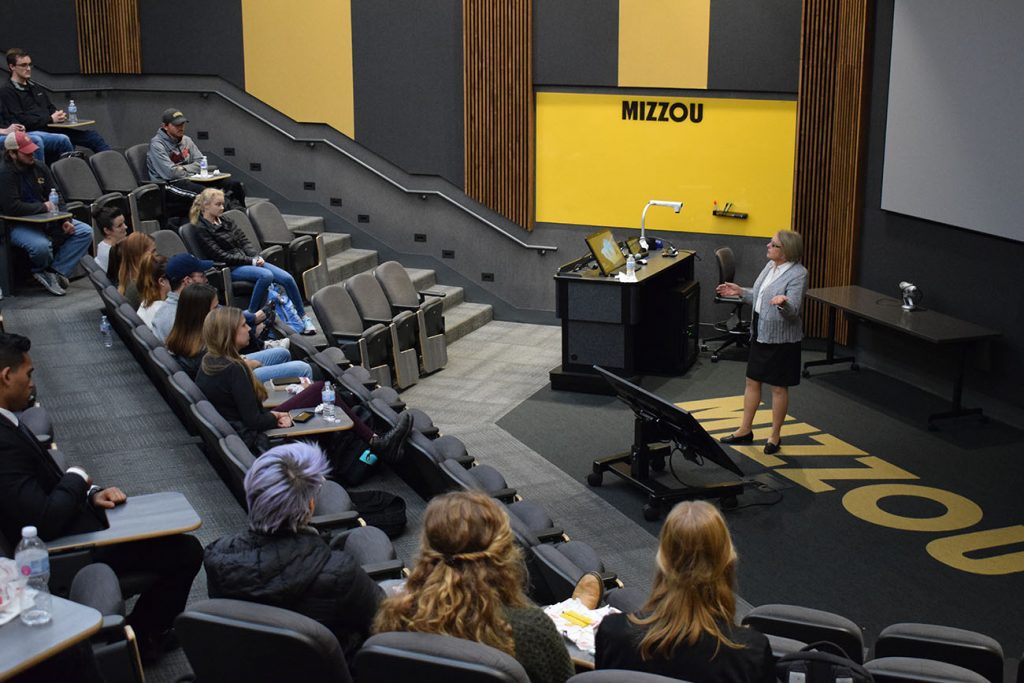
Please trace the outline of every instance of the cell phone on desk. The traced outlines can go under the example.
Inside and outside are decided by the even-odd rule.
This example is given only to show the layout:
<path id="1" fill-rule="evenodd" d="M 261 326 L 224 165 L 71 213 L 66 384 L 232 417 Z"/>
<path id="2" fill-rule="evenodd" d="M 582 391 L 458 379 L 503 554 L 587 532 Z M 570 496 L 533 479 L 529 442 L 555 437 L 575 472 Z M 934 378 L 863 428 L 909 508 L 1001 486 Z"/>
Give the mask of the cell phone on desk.
<path id="1" fill-rule="evenodd" d="M 297 384 L 301 381 L 299 377 L 285 377 L 281 378 L 275 378 L 271 380 L 273 385 L 277 387 L 286 386 L 293 384 Z"/>
<path id="2" fill-rule="evenodd" d="M 292 416 L 293 423 L 301 424 L 309 421 L 314 417 L 314 413 L 307 411 L 302 412 Z"/>

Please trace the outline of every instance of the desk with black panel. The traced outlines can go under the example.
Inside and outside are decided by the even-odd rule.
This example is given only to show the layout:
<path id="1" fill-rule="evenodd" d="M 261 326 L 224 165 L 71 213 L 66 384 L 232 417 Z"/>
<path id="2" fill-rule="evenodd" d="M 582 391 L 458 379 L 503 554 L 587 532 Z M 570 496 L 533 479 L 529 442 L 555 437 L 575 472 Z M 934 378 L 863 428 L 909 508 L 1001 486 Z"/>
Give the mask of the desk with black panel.
<path id="1" fill-rule="evenodd" d="M 679 375 L 686 371 L 697 358 L 697 327 L 699 320 L 699 284 L 694 279 L 694 252 L 666 250 L 650 253 L 646 264 L 636 272 L 636 282 L 621 281 L 615 276 L 603 276 L 599 270 L 587 267 L 590 256 L 582 257 L 561 267 L 556 275 L 556 315 L 561 319 L 562 337 L 562 364 L 549 373 L 552 389 L 600 393 L 610 393 L 608 385 L 591 367 L 597 364 L 625 377 L 647 374 Z"/>

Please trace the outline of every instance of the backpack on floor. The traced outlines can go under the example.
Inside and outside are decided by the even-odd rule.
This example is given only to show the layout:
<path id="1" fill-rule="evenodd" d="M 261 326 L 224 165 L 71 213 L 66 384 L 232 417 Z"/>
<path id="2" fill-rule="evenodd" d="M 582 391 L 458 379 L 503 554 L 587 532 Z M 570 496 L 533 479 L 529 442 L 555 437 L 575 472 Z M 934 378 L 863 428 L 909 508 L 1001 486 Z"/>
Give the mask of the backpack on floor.
<path id="1" fill-rule="evenodd" d="M 294 304 L 287 295 L 282 287 L 276 283 L 269 286 L 268 293 L 268 300 L 274 302 L 274 311 L 278 320 L 284 323 L 296 333 L 301 333 L 304 329 L 303 321 Z"/>
<path id="2" fill-rule="evenodd" d="M 782 656 L 776 661 L 776 677 L 783 683 L 873 683 L 874 679 L 868 670 L 848 657 L 845 651 L 837 645 L 826 640 L 807 645 L 799 651 Z"/>

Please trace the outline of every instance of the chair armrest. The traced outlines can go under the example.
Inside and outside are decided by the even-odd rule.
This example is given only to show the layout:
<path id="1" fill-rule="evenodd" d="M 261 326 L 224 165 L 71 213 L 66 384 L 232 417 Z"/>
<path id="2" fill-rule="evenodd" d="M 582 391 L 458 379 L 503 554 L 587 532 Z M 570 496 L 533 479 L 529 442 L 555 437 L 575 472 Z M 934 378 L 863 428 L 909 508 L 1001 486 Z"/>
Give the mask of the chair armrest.
<path id="1" fill-rule="evenodd" d="M 91 641 L 100 641 L 108 643 L 124 639 L 126 621 L 124 616 L 118 615 L 103 615 L 99 631 L 91 637 Z"/>
<path id="2" fill-rule="evenodd" d="M 504 488 L 486 492 L 492 497 L 502 501 L 503 502 L 513 502 L 517 494 L 516 488 Z"/>
<path id="3" fill-rule="evenodd" d="M 453 460 L 463 467 L 463 468 L 468 469 L 475 465 L 475 459 L 472 455 L 466 454 L 467 455 L 454 456 L 447 459 Z"/>
<path id="4" fill-rule="evenodd" d="M 624 585 L 619 580 L 616 573 L 612 572 L 604 572 L 600 574 L 603 583 L 606 588 L 613 588 L 617 587 L 621 588 Z"/>
<path id="5" fill-rule="evenodd" d="M 313 516 L 309 522 L 310 526 L 320 531 L 343 528 L 350 528 L 361 526 L 363 522 L 357 510 L 353 510 L 345 512 Z"/>
<path id="6" fill-rule="evenodd" d="M 742 297 L 735 297 L 715 295 L 713 300 L 717 303 L 730 303 L 739 304 L 743 303 Z"/>
<path id="7" fill-rule="evenodd" d="M 363 569 L 374 581 L 392 578 L 401 578 L 403 574 L 404 565 L 403 561 L 399 559 L 385 561 L 361 565 Z"/>
<path id="8" fill-rule="evenodd" d="M 404 311 L 407 311 L 415 313 L 419 311 L 419 305 L 414 306 L 394 304 L 391 305 L 392 310 L 396 313 Z"/>
<path id="9" fill-rule="evenodd" d="M 363 318 L 363 322 L 365 329 L 370 329 L 374 325 L 382 325 L 386 327 L 392 324 L 392 319 L 385 319 L 371 318 L 367 317 Z"/>
<path id="10" fill-rule="evenodd" d="M 443 291 L 437 290 L 423 290 L 418 292 L 421 302 L 428 296 L 440 298 L 444 298 L 447 293 Z"/>
<path id="11" fill-rule="evenodd" d="M 270 260 L 277 255 L 284 254 L 284 250 L 282 246 L 278 245 L 272 245 L 262 249 L 260 252 L 260 256 L 266 260 Z"/>
<path id="12" fill-rule="evenodd" d="M 552 542 L 561 542 L 567 540 L 563 529 L 555 527 L 541 531 L 535 531 L 531 532 L 543 543 Z"/>

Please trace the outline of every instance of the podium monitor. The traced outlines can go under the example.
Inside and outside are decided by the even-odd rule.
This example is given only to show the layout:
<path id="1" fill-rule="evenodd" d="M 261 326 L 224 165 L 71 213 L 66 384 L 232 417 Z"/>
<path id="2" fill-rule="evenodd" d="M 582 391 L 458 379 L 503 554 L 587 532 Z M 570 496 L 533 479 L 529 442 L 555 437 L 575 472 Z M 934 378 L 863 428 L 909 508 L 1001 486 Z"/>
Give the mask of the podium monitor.
<path id="1" fill-rule="evenodd" d="M 589 235 L 585 240 L 603 275 L 610 276 L 616 270 L 625 267 L 626 260 L 610 229 L 603 229 Z"/>
<path id="2" fill-rule="evenodd" d="M 691 456 L 698 456 L 742 477 L 743 472 L 724 451 L 721 446 L 699 423 L 689 412 L 662 398 L 594 364 L 593 369 L 603 376 L 613 388 L 618 398 L 631 407 L 637 418 L 650 425 L 655 425 L 660 436 L 665 440 L 673 441 L 685 451 L 689 450 Z"/>

